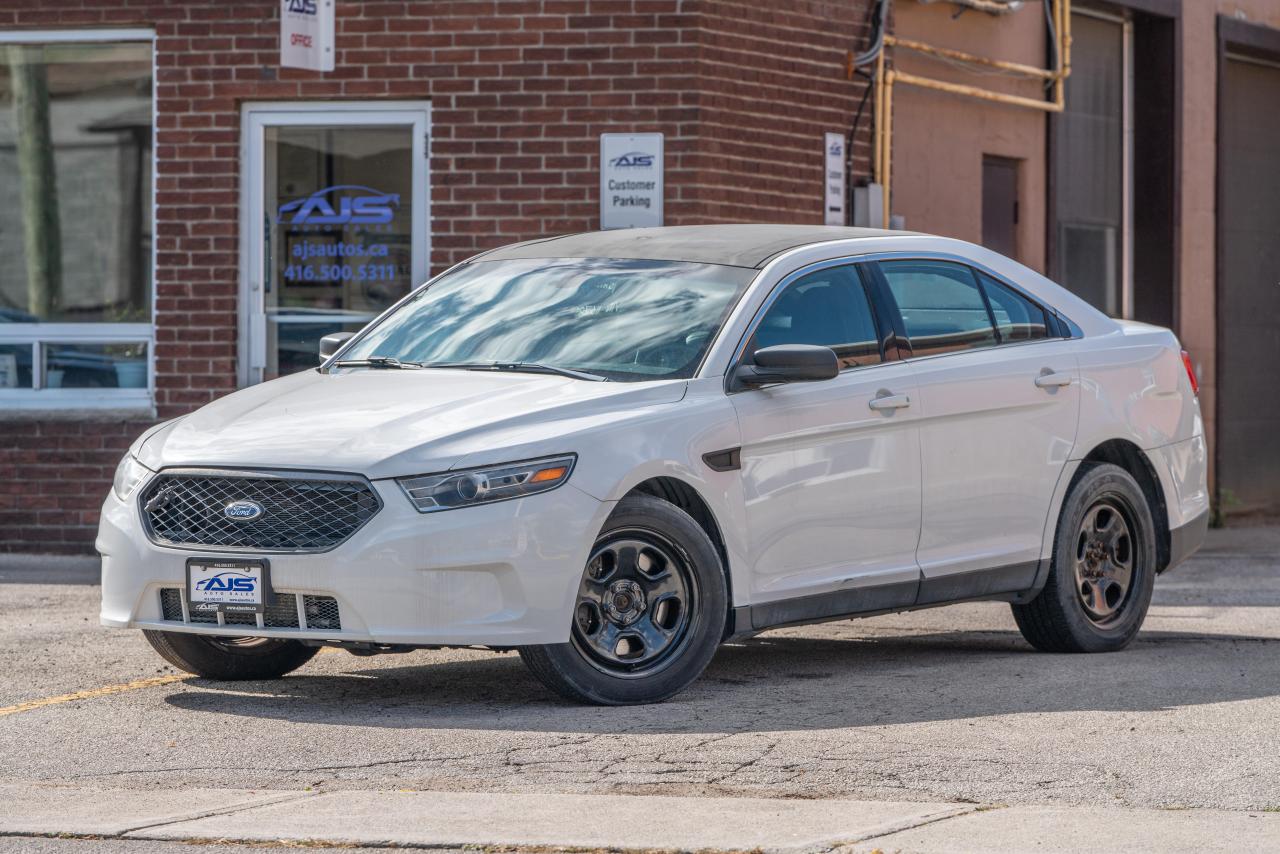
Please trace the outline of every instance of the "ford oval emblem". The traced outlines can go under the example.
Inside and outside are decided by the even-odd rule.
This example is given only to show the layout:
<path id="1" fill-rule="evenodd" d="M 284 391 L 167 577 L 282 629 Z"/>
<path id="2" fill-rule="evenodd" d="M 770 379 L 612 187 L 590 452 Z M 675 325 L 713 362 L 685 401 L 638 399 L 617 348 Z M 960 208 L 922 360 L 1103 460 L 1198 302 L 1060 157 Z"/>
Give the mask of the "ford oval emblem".
<path id="1" fill-rule="evenodd" d="M 238 500 L 228 503 L 224 508 L 224 515 L 236 521 L 252 521 L 263 515 L 264 509 L 259 503 L 249 500 Z"/>

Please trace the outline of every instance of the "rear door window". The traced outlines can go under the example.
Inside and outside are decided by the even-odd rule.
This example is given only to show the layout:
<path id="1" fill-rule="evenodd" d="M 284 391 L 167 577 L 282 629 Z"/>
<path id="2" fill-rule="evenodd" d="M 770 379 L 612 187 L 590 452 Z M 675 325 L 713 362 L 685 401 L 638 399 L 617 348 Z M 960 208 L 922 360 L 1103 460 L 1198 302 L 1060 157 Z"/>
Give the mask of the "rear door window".
<path id="1" fill-rule="evenodd" d="M 973 273 L 967 266 L 943 261 L 922 260 L 882 261 L 879 268 L 898 307 L 914 357 L 994 346 L 998 339 L 986 301 Z"/>
<path id="2" fill-rule="evenodd" d="M 824 269 L 805 275 L 788 285 L 767 310 L 753 335 L 750 351 L 783 344 L 806 344 L 830 347 L 836 352 L 842 369 L 872 365 L 883 361 L 872 308 L 857 270 L 852 265 Z"/>
<path id="3" fill-rule="evenodd" d="M 998 332 L 1002 343 L 1012 343 L 1047 338 L 1049 334 L 1045 311 L 1025 297 L 991 277 L 978 271 L 978 276 L 987 295 Z"/>

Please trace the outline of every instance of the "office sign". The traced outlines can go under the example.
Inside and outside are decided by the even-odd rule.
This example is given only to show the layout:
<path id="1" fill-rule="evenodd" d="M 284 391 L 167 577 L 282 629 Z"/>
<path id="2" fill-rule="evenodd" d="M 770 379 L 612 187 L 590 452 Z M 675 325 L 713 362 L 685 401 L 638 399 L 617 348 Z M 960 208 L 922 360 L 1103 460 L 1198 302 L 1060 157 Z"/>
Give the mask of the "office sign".
<path id="1" fill-rule="evenodd" d="M 844 133 L 829 133 L 825 133 L 824 148 L 824 181 L 825 189 L 824 212 L 824 223 L 828 225 L 845 225 L 847 221 L 846 216 L 846 142 Z"/>
<path id="2" fill-rule="evenodd" d="M 601 133 L 600 228 L 608 229 L 661 226 L 663 222 L 663 133 L 632 134 Z"/>
<path id="3" fill-rule="evenodd" d="M 334 39 L 335 28 L 334 9 L 336 0 L 281 0 L 281 28 L 280 63 L 282 67 L 291 67 L 323 72 L 335 70 Z"/>

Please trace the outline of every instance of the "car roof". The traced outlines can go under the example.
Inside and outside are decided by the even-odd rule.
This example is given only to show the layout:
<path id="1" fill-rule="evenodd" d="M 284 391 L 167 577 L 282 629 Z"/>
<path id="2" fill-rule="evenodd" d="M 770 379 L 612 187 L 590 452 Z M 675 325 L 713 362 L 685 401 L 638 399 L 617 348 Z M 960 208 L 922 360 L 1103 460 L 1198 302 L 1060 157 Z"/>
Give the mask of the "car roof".
<path id="1" fill-rule="evenodd" d="M 778 254 L 798 247 L 825 242 L 895 236 L 916 235 L 911 232 L 835 226 L 760 224 L 728 224 L 626 229 L 581 233 L 519 243 L 499 248 L 478 256 L 472 260 L 494 260 L 579 257 L 696 262 L 751 268 L 760 268 Z"/>

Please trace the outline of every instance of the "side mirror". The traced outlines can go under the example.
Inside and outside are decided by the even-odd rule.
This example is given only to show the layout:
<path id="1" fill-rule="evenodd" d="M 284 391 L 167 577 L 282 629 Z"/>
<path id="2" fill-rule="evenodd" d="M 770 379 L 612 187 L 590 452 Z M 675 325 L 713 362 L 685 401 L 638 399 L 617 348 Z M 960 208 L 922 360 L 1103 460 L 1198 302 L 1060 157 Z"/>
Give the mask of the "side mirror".
<path id="1" fill-rule="evenodd" d="M 830 380 L 839 374 L 839 363 L 835 352 L 827 347 L 797 344 L 768 347 L 755 351 L 752 363 L 741 363 L 734 372 L 731 388 L 735 390 L 768 384 Z"/>
<path id="2" fill-rule="evenodd" d="M 321 338 L 319 344 L 319 355 L 322 361 L 331 357 L 357 333 L 350 331 L 342 331 L 327 335 Z"/>

